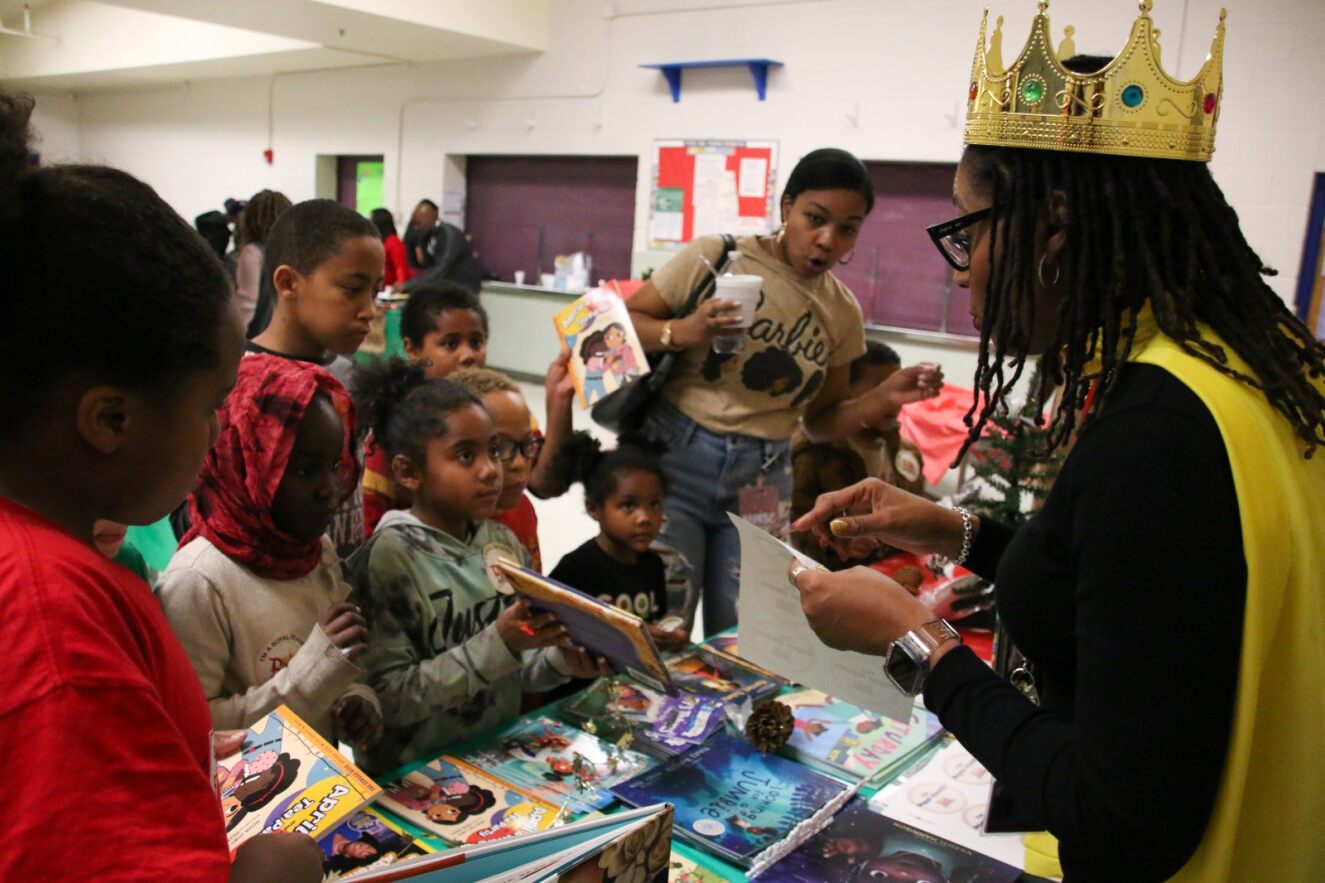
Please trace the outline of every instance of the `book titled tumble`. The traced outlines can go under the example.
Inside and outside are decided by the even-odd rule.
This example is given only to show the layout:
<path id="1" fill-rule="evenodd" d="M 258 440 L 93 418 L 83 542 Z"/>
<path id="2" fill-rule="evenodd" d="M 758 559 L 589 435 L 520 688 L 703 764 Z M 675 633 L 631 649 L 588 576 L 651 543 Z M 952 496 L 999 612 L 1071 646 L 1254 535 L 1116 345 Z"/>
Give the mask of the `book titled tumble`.
<path id="1" fill-rule="evenodd" d="M 763 754 L 741 739 L 720 732 L 701 745 L 668 760 L 657 767 L 613 787 L 613 792 L 624 801 L 638 807 L 665 801 L 675 806 L 675 835 L 733 864 L 747 868 L 755 856 L 787 836 L 789 832 L 847 789 L 847 784 L 777 755 Z"/>
<path id="2" fill-rule="evenodd" d="M 304 833 L 318 840 L 332 832 L 340 822 L 380 794 L 381 788 L 283 704 L 251 727 L 239 754 L 217 760 L 216 780 L 232 851 L 254 835 L 276 831 Z"/>

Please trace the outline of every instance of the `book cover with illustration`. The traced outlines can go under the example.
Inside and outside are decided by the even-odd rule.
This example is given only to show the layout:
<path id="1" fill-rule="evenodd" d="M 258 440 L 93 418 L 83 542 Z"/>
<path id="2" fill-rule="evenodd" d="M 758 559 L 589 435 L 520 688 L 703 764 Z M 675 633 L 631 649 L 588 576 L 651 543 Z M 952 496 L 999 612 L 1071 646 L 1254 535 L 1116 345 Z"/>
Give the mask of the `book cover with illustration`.
<path id="1" fill-rule="evenodd" d="M 225 817 L 230 848 L 234 850 L 251 836 L 278 830 L 305 833 L 318 840 L 330 833 L 340 822 L 380 794 L 381 788 L 283 704 L 251 727 L 240 752 L 216 762 L 216 783 Z"/>
<path id="2" fill-rule="evenodd" d="M 588 818 L 540 832 L 486 843 L 467 845 L 368 872 L 361 879 L 381 883 L 410 879 L 425 880 L 431 883 L 456 883 L 534 881 L 560 881 L 564 883 L 667 883 L 673 818 L 671 806 L 658 805 Z"/>
<path id="3" fill-rule="evenodd" d="M 467 750 L 457 753 L 457 759 L 560 809 L 564 805 L 574 815 L 605 808 L 614 800 L 608 787 L 655 766 L 656 761 L 636 751 L 620 748 L 555 719 L 536 716 L 517 721 L 494 736 L 475 743 Z"/>
<path id="4" fill-rule="evenodd" d="M 737 866 L 748 867 L 752 858 L 785 837 L 795 827 L 848 788 L 845 783 L 780 756 L 761 753 L 743 739 L 719 732 L 705 743 L 613 788 L 615 795 L 636 807 L 661 802 L 674 804 L 677 836 Z"/>
<path id="5" fill-rule="evenodd" d="M 776 700 L 791 708 L 794 716 L 794 730 L 782 752 L 790 757 L 834 774 L 845 773 L 875 782 L 883 782 L 904 769 L 915 757 L 942 737 L 944 731 L 936 715 L 917 704 L 909 720 L 901 721 L 866 711 L 814 689 L 806 689 L 779 696 Z"/>
<path id="6" fill-rule="evenodd" d="M 748 697 L 753 702 L 776 694 L 786 682 L 735 657 L 699 647 L 667 660 L 667 666 L 677 687 L 699 695 L 730 702 Z"/>
<path id="7" fill-rule="evenodd" d="M 677 738 L 653 734 L 652 729 L 659 721 L 668 697 L 628 678 L 619 676 L 611 678 L 600 678 L 588 687 L 562 702 L 557 708 L 558 714 L 577 727 L 609 743 L 621 744 L 623 737 L 630 736 L 630 747 L 655 757 L 665 759 L 691 747 L 693 743 Z"/>
<path id="8" fill-rule="evenodd" d="M 605 288 L 595 288 L 587 292 L 555 316 L 553 320 L 558 334 L 571 352 L 569 369 L 581 407 L 586 409 L 632 380 L 649 373 L 650 367 L 632 323 L 625 302 L 616 293 Z"/>
<path id="9" fill-rule="evenodd" d="M 320 841 L 324 856 L 323 867 L 324 881 L 353 878 L 369 869 L 391 865 L 410 855 L 414 838 L 400 827 L 372 808 L 358 810 Z"/>
<path id="10" fill-rule="evenodd" d="M 734 874 L 730 877 L 706 865 L 705 861 L 713 861 L 712 857 L 704 860 L 702 853 L 689 851 L 689 848 L 674 841 L 672 845 L 667 878 L 668 883 L 731 883 L 740 875 Z"/>
<path id="11" fill-rule="evenodd" d="M 864 880 L 899 880 L 950 883 L 957 881 L 977 881 L 983 883 L 1008 883 L 1021 879 L 1021 870 L 971 849 L 871 811 L 858 797 L 847 804 L 830 825 L 760 875 L 759 879 L 771 883 L 831 883 Z"/>
<path id="12" fill-rule="evenodd" d="M 634 614 L 503 558 L 493 564 L 513 590 L 539 610 L 555 614 L 575 642 L 606 658 L 615 672 L 627 674 L 664 692 L 675 693 L 668 670 L 642 619 Z"/>
<path id="13" fill-rule="evenodd" d="M 770 670 L 751 662 L 740 655 L 738 634 L 735 629 L 731 629 L 711 637 L 700 643 L 699 647 L 722 655 L 736 658 L 743 664 L 780 682 L 786 682 L 783 678 Z"/>
<path id="14" fill-rule="evenodd" d="M 434 834 L 453 845 L 478 843 L 550 828 L 557 814 L 556 808 L 489 776 L 469 765 L 452 757 L 441 756 L 407 772 L 384 787 L 378 804 L 409 823 Z"/>

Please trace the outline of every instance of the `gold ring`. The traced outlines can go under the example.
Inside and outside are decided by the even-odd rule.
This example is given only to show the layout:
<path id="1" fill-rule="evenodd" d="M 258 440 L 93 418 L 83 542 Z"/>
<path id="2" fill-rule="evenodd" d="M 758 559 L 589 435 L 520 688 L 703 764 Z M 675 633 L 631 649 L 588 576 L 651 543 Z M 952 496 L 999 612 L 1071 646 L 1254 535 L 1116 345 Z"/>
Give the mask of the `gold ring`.
<path id="1" fill-rule="evenodd" d="M 789 581 L 793 587 L 799 590 L 797 579 L 802 573 L 807 572 L 810 568 L 800 563 L 796 563 L 789 572 Z"/>

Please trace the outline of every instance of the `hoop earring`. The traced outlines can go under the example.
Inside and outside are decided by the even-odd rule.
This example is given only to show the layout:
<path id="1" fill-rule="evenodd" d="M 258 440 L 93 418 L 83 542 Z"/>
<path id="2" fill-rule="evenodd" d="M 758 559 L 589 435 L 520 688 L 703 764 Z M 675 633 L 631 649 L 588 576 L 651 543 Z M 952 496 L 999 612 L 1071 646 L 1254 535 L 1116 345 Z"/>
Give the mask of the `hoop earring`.
<path id="1" fill-rule="evenodd" d="M 1042 255 L 1037 267 L 1037 278 L 1041 286 L 1047 289 L 1053 289 L 1059 282 L 1061 275 L 1061 269 L 1059 265 L 1055 264 L 1051 265 L 1054 271 L 1052 282 L 1045 282 L 1044 273 L 1045 261 L 1048 255 Z"/>
<path id="2" fill-rule="evenodd" d="M 838 261 L 838 265 L 844 266 L 848 265 L 855 256 L 855 249 L 853 248 L 847 255 Z"/>
<path id="3" fill-rule="evenodd" d="M 784 219 L 774 235 L 775 242 L 780 245 L 785 235 L 787 227 L 787 223 Z"/>

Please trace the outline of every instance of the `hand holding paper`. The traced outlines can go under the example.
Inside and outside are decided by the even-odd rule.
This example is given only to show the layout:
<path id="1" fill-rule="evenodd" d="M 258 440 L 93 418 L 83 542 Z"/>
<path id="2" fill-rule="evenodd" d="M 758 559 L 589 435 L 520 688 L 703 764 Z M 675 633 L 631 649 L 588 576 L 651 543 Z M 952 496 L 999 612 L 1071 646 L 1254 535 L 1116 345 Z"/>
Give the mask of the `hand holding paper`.
<path id="1" fill-rule="evenodd" d="M 813 630 L 802 607 L 801 592 L 789 581 L 789 569 L 794 561 L 807 568 L 798 578 L 802 591 L 812 580 L 831 580 L 856 573 L 829 575 L 815 562 L 749 522 L 729 513 L 741 539 L 741 574 L 738 612 L 742 656 L 783 676 L 866 709 L 896 719 L 909 719 L 914 701 L 897 690 L 883 672 L 882 659 L 850 649 L 831 649 Z M 884 648 L 894 635 L 885 635 L 889 625 L 878 620 L 877 592 L 866 593 L 875 603 L 866 603 L 843 618 L 855 619 L 851 640 L 836 643 L 840 646 L 873 646 L 880 639 Z M 912 605 L 916 603 L 904 589 L 871 570 L 902 593 Z"/>

